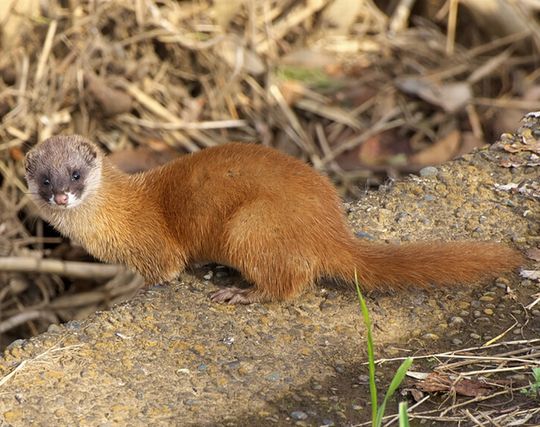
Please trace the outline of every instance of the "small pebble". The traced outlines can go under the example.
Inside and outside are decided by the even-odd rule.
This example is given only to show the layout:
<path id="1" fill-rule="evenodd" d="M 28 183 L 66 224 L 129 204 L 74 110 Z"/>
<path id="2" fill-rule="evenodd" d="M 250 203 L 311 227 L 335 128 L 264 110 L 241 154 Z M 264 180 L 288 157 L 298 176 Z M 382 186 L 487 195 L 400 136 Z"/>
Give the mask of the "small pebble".
<path id="1" fill-rule="evenodd" d="M 425 339 L 434 341 L 439 339 L 439 336 L 433 333 L 426 333 L 421 337 Z"/>
<path id="2" fill-rule="evenodd" d="M 451 341 L 453 345 L 458 346 L 463 344 L 463 341 L 461 339 L 455 338 L 453 339 L 451 340 L 453 341 Z"/>
<path id="3" fill-rule="evenodd" d="M 47 332 L 54 333 L 60 332 L 62 329 L 59 325 L 52 323 L 54 324 L 50 324 L 47 330 Z"/>
<path id="4" fill-rule="evenodd" d="M 480 297 L 480 301 L 485 302 L 491 302 L 495 299 L 491 296 L 489 296 L 485 295 L 485 296 Z"/>
<path id="5" fill-rule="evenodd" d="M 427 166 L 419 170 L 419 172 L 420 176 L 424 177 L 428 177 L 437 176 L 438 174 L 438 170 L 436 167 L 432 166 Z"/>
<path id="6" fill-rule="evenodd" d="M 356 237 L 370 240 L 374 240 L 374 237 L 370 234 L 366 232 L 362 231 L 358 231 L 356 232 L 355 233 Z"/>
<path id="7" fill-rule="evenodd" d="M 323 419 L 322 422 L 323 424 L 319 427 L 331 427 L 335 426 L 335 424 L 332 420 L 328 419 Z"/>
<path id="8" fill-rule="evenodd" d="M 209 280 L 212 279 L 213 275 L 213 271 L 209 271 L 208 273 L 203 276 L 203 277 L 205 280 Z"/>
<path id="9" fill-rule="evenodd" d="M 227 337 L 223 339 L 222 342 L 227 345 L 232 345 L 234 343 L 235 339 L 234 337 Z"/>
<path id="10" fill-rule="evenodd" d="M 266 377 L 268 380 L 273 381 L 277 381 L 281 378 L 280 377 L 279 373 L 274 372 L 272 373 Z"/>
<path id="11" fill-rule="evenodd" d="M 461 312 L 459 313 L 461 317 L 468 317 L 470 313 L 468 311 L 464 310 L 461 310 L 463 311 L 459 311 Z"/>
<path id="12" fill-rule="evenodd" d="M 76 320 L 71 320 L 73 321 L 70 321 L 65 324 L 68 329 L 71 329 L 76 330 L 81 328 L 82 324 L 80 321 Z"/>
<path id="13" fill-rule="evenodd" d="M 482 314 L 479 310 L 475 310 L 473 313 L 473 316 L 476 318 L 478 318 L 482 316 Z"/>
<path id="14" fill-rule="evenodd" d="M 453 316 L 449 321 L 450 325 L 456 327 L 456 326 L 460 326 L 465 324 L 465 320 L 461 317 L 457 316 Z"/>
<path id="15" fill-rule="evenodd" d="M 430 202 L 436 200 L 436 197 L 430 194 L 427 194 L 422 198 L 426 201 Z"/>
<path id="16" fill-rule="evenodd" d="M 540 310 L 536 309 L 533 309 L 531 313 L 533 314 L 531 315 L 538 316 L 536 317 L 540 316 Z"/>
<path id="17" fill-rule="evenodd" d="M 364 410 L 362 409 L 364 408 L 360 405 L 358 405 L 354 404 L 353 406 L 352 404 L 352 409 L 358 411 Z"/>
<path id="18" fill-rule="evenodd" d="M 486 308 L 485 310 L 484 308 L 484 312 L 485 314 L 490 316 L 493 315 L 494 312 L 493 311 L 491 308 Z"/>
<path id="19" fill-rule="evenodd" d="M 293 419 L 298 420 L 303 420 L 307 419 L 308 415 L 305 412 L 301 411 L 294 411 L 290 414 Z"/>
<path id="20" fill-rule="evenodd" d="M 480 339 L 481 337 L 481 336 L 475 333 L 471 333 L 470 336 L 473 339 Z"/>
<path id="21" fill-rule="evenodd" d="M 515 335 L 520 335 L 522 332 L 520 328 L 516 328 L 512 330 L 512 333 Z"/>
<path id="22" fill-rule="evenodd" d="M 358 382 L 361 384 L 368 384 L 369 382 L 369 376 L 367 375 L 359 375 L 358 378 Z"/>
<path id="23" fill-rule="evenodd" d="M 22 347 L 24 345 L 25 341 L 24 339 L 18 339 L 12 342 L 11 342 L 7 348 L 7 350 L 10 350 L 18 347 Z"/>

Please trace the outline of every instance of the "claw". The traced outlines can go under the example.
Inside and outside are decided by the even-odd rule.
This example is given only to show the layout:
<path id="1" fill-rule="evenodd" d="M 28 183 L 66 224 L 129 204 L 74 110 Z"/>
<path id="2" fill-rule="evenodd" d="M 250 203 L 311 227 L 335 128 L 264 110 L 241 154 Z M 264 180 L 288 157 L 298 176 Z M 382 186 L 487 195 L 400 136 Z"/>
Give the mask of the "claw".
<path id="1" fill-rule="evenodd" d="M 220 290 L 211 295 L 210 299 L 214 302 L 234 304 L 249 304 L 253 302 L 257 301 L 257 299 L 253 297 L 253 289 L 242 289 L 235 287 L 227 287 Z"/>

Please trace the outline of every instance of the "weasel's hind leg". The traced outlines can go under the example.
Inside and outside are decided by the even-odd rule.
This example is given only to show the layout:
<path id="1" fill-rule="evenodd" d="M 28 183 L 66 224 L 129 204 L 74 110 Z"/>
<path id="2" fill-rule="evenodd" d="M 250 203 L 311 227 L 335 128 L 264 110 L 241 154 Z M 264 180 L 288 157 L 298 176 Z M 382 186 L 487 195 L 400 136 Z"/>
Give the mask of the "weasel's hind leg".
<path id="1" fill-rule="evenodd" d="M 243 268 L 237 264 L 231 262 L 253 286 L 248 288 L 228 287 L 219 290 L 211 296 L 212 301 L 217 302 L 227 302 L 231 304 L 249 304 L 259 302 L 280 301 L 293 298 L 299 294 L 314 281 L 314 276 L 306 271 L 300 271 L 292 276 L 289 270 L 286 275 L 280 274 L 278 265 L 274 262 L 270 265 L 262 258 L 259 264 L 252 259 L 248 268 Z M 272 271 L 274 266 L 277 271 Z M 291 267 L 287 266 L 287 270 Z"/>
<path id="2" fill-rule="evenodd" d="M 292 232 L 295 228 L 288 223 L 286 227 L 278 218 L 273 218 L 267 214 L 261 217 L 261 212 L 272 212 L 272 206 L 254 206 L 250 209 L 245 207 L 228 223 L 227 238 L 225 252 L 228 264 L 237 269 L 254 286 L 247 289 L 229 288 L 218 291 L 211 297 L 214 301 L 246 304 L 254 302 L 277 301 L 289 299 L 298 295 L 316 279 L 317 260 L 305 245 L 301 237 Z"/>

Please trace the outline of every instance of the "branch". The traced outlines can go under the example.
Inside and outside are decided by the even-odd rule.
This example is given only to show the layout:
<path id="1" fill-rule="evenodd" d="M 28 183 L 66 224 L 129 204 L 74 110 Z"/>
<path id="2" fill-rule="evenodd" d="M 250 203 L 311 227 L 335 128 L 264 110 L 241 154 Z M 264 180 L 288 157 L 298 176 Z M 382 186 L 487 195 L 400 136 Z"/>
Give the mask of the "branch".
<path id="1" fill-rule="evenodd" d="M 80 262 L 65 261 L 53 259 L 41 259 L 30 257 L 0 257 L 0 271 L 25 272 L 31 272 L 55 274 L 62 276 L 67 276 L 75 278 L 94 279 L 109 279 L 117 275 L 123 268 L 118 265 L 113 265 L 96 263 Z"/>

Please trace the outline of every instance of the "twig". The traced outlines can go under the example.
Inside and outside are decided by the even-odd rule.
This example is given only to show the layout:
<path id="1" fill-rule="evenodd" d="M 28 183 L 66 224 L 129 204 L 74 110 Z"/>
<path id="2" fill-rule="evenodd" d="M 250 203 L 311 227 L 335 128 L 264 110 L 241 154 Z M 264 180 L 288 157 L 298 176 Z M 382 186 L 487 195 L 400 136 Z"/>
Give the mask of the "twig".
<path id="1" fill-rule="evenodd" d="M 132 124 L 151 129 L 174 130 L 203 130 L 216 129 L 235 128 L 248 126 L 248 122 L 245 120 L 223 120 L 194 122 L 185 122 L 181 121 L 175 122 L 159 122 L 141 119 L 135 117 L 130 115 L 125 114 L 118 117 L 119 120 L 129 124 Z"/>
<path id="2" fill-rule="evenodd" d="M 58 21 L 54 20 L 50 23 L 39 61 L 37 67 L 35 78 L 35 87 L 42 79 L 46 63 L 50 53 L 52 46 L 53 39 L 56 32 Z"/>
<path id="3" fill-rule="evenodd" d="M 93 279 L 108 279 L 118 274 L 123 268 L 117 265 L 56 260 L 57 259 L 41 259 L 30 257 L 0 257 L 0 271 L 23 272 L 30 272 L 54 274 L 76 278 Z"/>
<path id="4" fill-rule="evenodd" d="M 0 323 L 0 334 L 5 332 L 29 321 L 38 319 L 39 318 L 44 318 L 53 324 L 57 320 L 53 313 L 43 310 L 30 310 L 28 311 L 24 311 L 5 320 Z"/>

